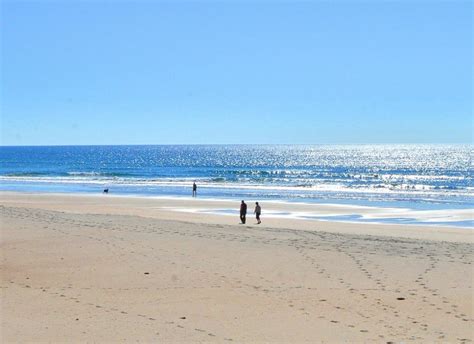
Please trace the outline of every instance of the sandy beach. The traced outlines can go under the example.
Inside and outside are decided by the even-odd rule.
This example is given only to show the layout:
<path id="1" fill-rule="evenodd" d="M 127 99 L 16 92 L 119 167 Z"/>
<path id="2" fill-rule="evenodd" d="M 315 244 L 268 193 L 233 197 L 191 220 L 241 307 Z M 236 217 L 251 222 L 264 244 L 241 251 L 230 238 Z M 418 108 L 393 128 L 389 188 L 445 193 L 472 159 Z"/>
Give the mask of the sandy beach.
<path id="1" fill-rule="evenodd" d="M 0 193 L 2 262 L 1 267 L 1 342 L 119 341 L 198 342 L 467 342 L 473 341 L 473 235 L 470 229 L 444 227 L 349 223 L 264 217 L 266 209 L 308 212 L 313 205 L 264 204 L 263 224 L 258 226 L 250 215 L 247 225 L 238 225 L 238 217 L 212 214 L 185 210 L 236 207 L 227 201 L 216 201 L 73 195 Z M 319 206 L 330 214 L 335 208 Z"/>

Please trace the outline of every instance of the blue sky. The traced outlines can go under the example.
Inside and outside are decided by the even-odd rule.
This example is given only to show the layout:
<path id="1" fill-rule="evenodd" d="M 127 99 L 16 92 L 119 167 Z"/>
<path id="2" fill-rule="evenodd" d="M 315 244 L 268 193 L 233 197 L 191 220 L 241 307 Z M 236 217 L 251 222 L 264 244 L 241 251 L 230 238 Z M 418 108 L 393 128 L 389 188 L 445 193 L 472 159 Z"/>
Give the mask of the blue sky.
<path id="1" fill-rule="evenodd" d="M 468 1 L 405 1 L 247 2 L 79 1 L 44 1 L 26 2 L 6 0 L 2 2 L 1 36 L 2 44 L 2 145 L 230 143 L 467 143 L 472 141 L 472 59 L 472 4 Z"/>

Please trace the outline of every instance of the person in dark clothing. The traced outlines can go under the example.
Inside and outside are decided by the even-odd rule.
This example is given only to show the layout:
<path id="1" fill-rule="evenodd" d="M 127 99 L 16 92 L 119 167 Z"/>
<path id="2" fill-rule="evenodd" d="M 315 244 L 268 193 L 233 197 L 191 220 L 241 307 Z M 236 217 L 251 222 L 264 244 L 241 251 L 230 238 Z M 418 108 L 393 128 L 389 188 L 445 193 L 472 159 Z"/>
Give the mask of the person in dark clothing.
<path id="1" fill-rule="evenodd" d="M 197 186 L 195 182 L 193 184 L 192 192 L 192 196 L 195 197 L 197 196 Z"/>
<path id="2" fill-rule="evenodd" d="M 261 212 L 261 208 L 258 202 L 256 202 L 256 204 L 254 212 L 256 216 L 257 222 L 257 224 L 260 224 L 261 222 L 260 218 Z"/>
<path id="3" fill-rule="evenodd" d="M 242 224 L 245 224 L 246 222 L 247 204 L 242 200 L 240 208 L 240 219 Z"/>

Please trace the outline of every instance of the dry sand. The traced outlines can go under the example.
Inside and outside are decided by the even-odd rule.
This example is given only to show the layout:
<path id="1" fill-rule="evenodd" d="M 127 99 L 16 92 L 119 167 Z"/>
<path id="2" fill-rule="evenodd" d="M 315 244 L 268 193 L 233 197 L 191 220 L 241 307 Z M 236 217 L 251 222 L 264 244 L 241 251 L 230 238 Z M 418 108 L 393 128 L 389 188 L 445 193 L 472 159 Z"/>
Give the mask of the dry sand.
<path id="1" fill-rule="evenodd" d="M 208 207 L 207 202 L 196 200 L 162 200 L 134 198 L 0 193 L 1 225 L 1 342 L 41 341 L 46 342 L 71 341 L 244 342 L 471 342 L 473 338 L 473 231 L 466 229 L 345 223 L 275 219 L 265 219 L 264 225 L 238 225 L 235 217 L 177 212 L 165 208 Z M 221 208 L 227 204 L 217 202 Z"/>

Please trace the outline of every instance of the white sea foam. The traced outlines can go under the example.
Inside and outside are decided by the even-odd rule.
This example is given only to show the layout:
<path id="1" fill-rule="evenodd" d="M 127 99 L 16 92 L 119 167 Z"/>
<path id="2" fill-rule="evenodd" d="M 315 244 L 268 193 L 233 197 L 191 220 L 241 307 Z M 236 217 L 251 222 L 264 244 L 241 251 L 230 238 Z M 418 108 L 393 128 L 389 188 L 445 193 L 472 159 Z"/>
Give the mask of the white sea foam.
<path id="1" fill-rule="evenodd" d="M 368 193 L 375 194 L 380 194 L 389 193 L 393 194 L 430 195 L 437 195 L 441 193 L 444 195 L 465 196 L 470 197 L 474 196 L 474 189 L 471 187 L 459 190 L 446 188 L 439 188 L 428 185 L 420 185 L 412 186 L 408 184 L 392 185 L 345 185 L 341 183 L 332 183 L 318 184 L 309 186 L 297 185 L 283 185 L 248 183 L 214 182 L 207 179 L 209 178 L 181 178 L 175 179 L 165 178 L 159 179 L 125 178 L 101 176 L 93 173 L 85 175 L 75 174 L 71 176 L 52 177 L 20 176 L 0 176 L 0 182 L 44 183 L 61 184 L 85 184 L 107 186 L 111 186 L 116 185 L 121 186 L 144 187 L 148 186 L 153 187 L 172 187 L 189 188 L 190 182 L 197 181 L 200 188 L 217 189 L 265 190 L 270 191 L 322 192 L 364 194 Z"/>

